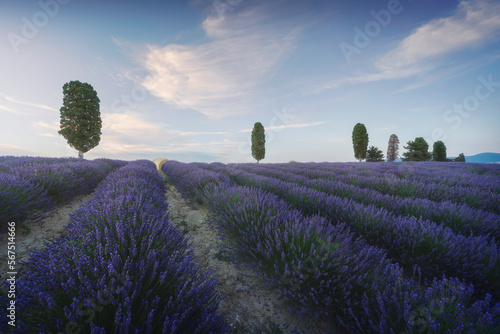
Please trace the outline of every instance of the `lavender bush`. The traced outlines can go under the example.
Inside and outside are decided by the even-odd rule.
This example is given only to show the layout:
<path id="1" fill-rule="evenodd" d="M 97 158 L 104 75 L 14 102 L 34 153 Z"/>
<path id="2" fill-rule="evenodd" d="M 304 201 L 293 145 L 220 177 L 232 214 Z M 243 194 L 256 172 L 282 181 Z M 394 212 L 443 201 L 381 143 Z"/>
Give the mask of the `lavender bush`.
<path id="1" fill-rule="evenodd" d="M 416 181 L 422 183 L 439 184 L 443 184 L 449 187 L 457 186 L 466 187 L 471 187 L 496 193 L 500 193 L 500 168 L 493 164 L 480 164 L 476 163 L 458 164 L 451 164 L 444 162 L 405 162 L 401 163 L 381 164 L 335 163 L 316 163 L 270 164 L 267 166 L 288 170 L 293 170 L 313 175 L 317 172 L 321 173 L 325 172 L 329 172 L 336 175 L 343 175 L 382 176 L 388 179 Z M 238 164 L 241 165 L 251 165 L 249 164 Z"/>
<path id="2" fill-rule="evenodd" d="M 468 235 L 471 231 L 476 235 L 492 236 L 500 243 L 500 215 L 490 212 L 471 208 L 465 204 L 459 204 L 449 201 L 442 201 L 438 202 L 422 198 L 405 197 L 383 194 L 373 189 L 363 188 L 335 180 L 330 180 L 321 177 L 322 173 L 316 173 L 314 178 L 310 179 L 304 175 L 295 174 L 283 169 L 269 167 L 264 165 L 259 166 L 243 165 L 237 168 L 251 173 L 279 179 L 283 181 L 290 182 L 323 192 L 337 197 L 348 198 L 365 205 L 372 204 L 379 208 L 384 208 L 393 213 L 402 216 L 406 216 L 430 220 L 440 225 L 449 226 L 454 232 Z M 212 170 L 213 166 L 208 167 Z"/>
<path id="3" fill-rule="evenodd" d="M 8 221 L 21 222 L 30 219 L 34 221 L 44 218 L 43 212 L 51 209 L 54 205 L 46 191 L 40 186 L 20 177 L 6 173 L 0 173 L 0 232 L 5 232 Z"/>
<path id="4" fill-rule="evenodd" d="M 259 188 L 278 195 L 293 207 L 300 210 L 305 215 L 320 215 L 329 219 L 335 224 L 345 222 L 354 233 L 365 238 L 369 243 L 387 249 L 389 257 L 394 259 L 409 272 L 414 264 L 418 264 L 427 278 L 440 277 L 444 275 L 461 278 L 473 283 L 478 294 L 487 292 L 493 295 L 496 301 L 500 301 L 500 264 L 499 247 L 494 241 L 482 236 L 466 236 L 453 233 L 449 228 L 440 226 L 430 221 L 416 219 L 412 217 L 408 218 L 398 216 L 384 209 L 378 209 L 372 205 L 365 206 L 347 198 L 339 198 L 302 186 L 272 178 L 252 174 L 239 170 L 229 168 L 228 171 L 235 182 L 244 185 Z"/>
<path id="5" fill-rule="evenodd" d="M 222 298 L 216 291 L 216 282 L 211 272 L 202 272 L 194 262 L 189 240 L 169 223 L 164 195 L 164 184 L 151 161 L 136 161 L 110 174 L 99 186 L 89 200 L 71 215 L 71 221 L 67 228 L 67 236 L 46 244 L 46 249 L 33 251 L 26 265 L 27 270 L 17 284 L 20 296 L 17 312 L 24 315 L 20 318 L 17 328 L 25 332 L 43 332 L 80 331 L 88 333 L 224 333 L 229 327 L 217 312 L 218 304 Z"/>
<path id="6" fill-rule="evenodd" d="M 327 164 L 323 166 L 316 166 L 315 172 L 310 171 L 307 164 L 297 169 L 292 166 L 284 170 L 309 177 L 334 180 L 353 185 L 363 188 L 372 189 L 384 194 L 394 195 L 402 197 L 413 197 L 424 198 L 435 201 L 451 201 L 457 203 L 466 204 L 473 208 L 490 211 L 499 214 L 500 212 L 500 197 L 498 175 L 494 177 L 495 181 L 486 178 L 476 184 L 466 186 L 462 186 L 458 184 L 451 186 L 445 183 L 437 183 L 430 180 L 426 180 L 426 176 L 422 176 L 418 179 L 414 179 L 395 176 L 391 174 L 370 174 L 366 176 L 359 172 L 359 166 L 351 164 Z M 406 165 L 411 167 L 411 173 L 420 169 L 426 163 L 414 163 Z M 493 166 L 488 168 L 493 172 L 500 174 L 500 166 Z M 368 164 L 361 168 L 370 169 L 372 164 Z M 461 175 L 465 176 L 462 171 L 457 173 L 457 179 Z M 388 164 L 382 164 L 378 168 L 385 168 Z M 449 168 L 450 164 L 446 164 L 441 168 Z"/>
<path id="7" fill-rule="evenodd" d="M 171 160 L 162 165 L 162 171 L 171 178 L 178 180 L 180 181 L 175 184 L 177 188 L 185 198 L 199 203 L 203 203 L 202 192 L 208 187 L 212 187 L 219 185 L 228 184 L 232 182 L 228 177 L 214 172 L 208 172 L 199 168 L 194 164 L 186 164 Z"/>
<path id="8" fill-rule="evenodd" d="M 125 165 L 127 162 L 118 160 L 100 159 L 90 161 L 78 159 L 54 158 L 9 158 L 0 163 L 0 165 L 9 166 L 5 172 L 0 172 L 0 225 L 0 230 L 5 230 L 5 224 L 9 221 L 20 223 L 27 221 L 36 221 L 45 217 L 44 213 L 53 208 L 58 204 L 71 199 L 78 195 L 90 193 L 107 174 L 118 167 Z"/>
<path id="9" fill-rule="evenodd" d="M 326 218 L 315 216 L 307 218 L 276 196 L 257 189 L 227 185 L 214 185 L 213 178 L 207 178 L 206 188 L 199 184 L 201 191 L 198 195 L 209 206 L 211 226 L 216 229 L 232 254 L 229 258 L 238 263 L 244 263 L 258 275 L 269 289 L 273 289 L 279 298 L 289 302 L 289 310 L 298 315 L 311 314 L 328 321 L 335 317 L 341 325 L 353 332 L 399 333 L 404 332 L 412 333 L 417 332 L 442 333 L 449 329 L 455 333 L 475 332 L 486 333 L 500 330 L 500 304 L 491 307 L 491 295 L 473 304 L 468 301 L 473 293 L 472 286 L 467 286 L 455 279 L 436 279 L 425 287 L 420 286 L 419 281 L 406 277 L 400 267 L 386 258 L 384 251 L 368 245 L 360 238 L 356 239 L 343 223 L 332 227 Z M 183 166 L 178 163 L 166 163 L 164 169 L 174 184 L 183 184 L 189 181 L 190 174 L 176 173 L 184 168 L 203 176 L 204 171 L 195 169 L 193 164 Z"/>
<path id="10" fill-rule="evenodd" d="M 25 156 L 21 157 L 11 156 L 0 156 L 0 171 L 8 171 L 15 167 L 26 166 L 54 164 L 62 163 L 75 162 L 81 162 L 86 160 L 75 158 L 55 158 L 37 157 Z"/>

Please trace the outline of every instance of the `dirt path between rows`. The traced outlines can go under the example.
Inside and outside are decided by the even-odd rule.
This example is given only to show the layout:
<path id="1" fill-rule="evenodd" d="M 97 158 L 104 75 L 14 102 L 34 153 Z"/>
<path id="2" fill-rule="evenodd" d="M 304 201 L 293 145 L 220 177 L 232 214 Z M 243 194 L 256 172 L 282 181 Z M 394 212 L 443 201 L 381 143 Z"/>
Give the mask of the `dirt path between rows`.
<path id="1" fill-rule="evenodd" d="M 315 324 L 318 326 L 307 331 L 304 325 L 297 324 L 297 317 L 293 316 L 284 309 L 284 305 L 280 303 L 278 308 L 273 304 L 279 302 L 269 291 L 258 288 L 259 282 L 254 276 L 253 272 L 245 268 L 237 267 L 219 256 L 222 248 L 218 243 L 217 233 L 210 228 L 207 223 L 208 210 L 203 206 L 195 204 L 189 205 L 173 185 L 168 185 L 166 196 L 170 213 L 169 220 L 177 227 L 184 231 L 190 237 L 196 261 L 205 270 L 213 269 L 218 281 L 218 289 L 223 295 L 228 294 L 226 298 L 220 304 L 219 312 L 225 315 L 227 320 L 232 325 L 232 333 L 288 333 L 293 331 L 281 331 L 277 328 L 278 324 L 291 324 L 288 330 L 292 330 L 295 324 L 300 332 L 313 333 L 327 333 L 328 331 L 324 324 Z M 162 178 L 166 179 L 165 173 L 161 172 Z M 343 333 L 337 330 L 333 333 Z"/>
<path id="2" fill-rule="evenodd" d="M 90 196 L 90 194 L 77 196 L 72 200 L 48 212 L 47 218 L 35 223 L 16 224 L 15 245 L 15 251 L 16 271 L 20 271 L 25 267 L 18 262 L 28 260 L 31 249 L 40 249 L 45 247 L 44 244 L 45 241 L 49 242 L 65 234 L 64 228 L 69 222 L 69 214 L 78 208 L 80 204 L 87 201 Z M 8 254 L 7 250 L 8 238 L 8 234 L 0 234 L 0 281 L 6 279 L 7 268 Z"/>

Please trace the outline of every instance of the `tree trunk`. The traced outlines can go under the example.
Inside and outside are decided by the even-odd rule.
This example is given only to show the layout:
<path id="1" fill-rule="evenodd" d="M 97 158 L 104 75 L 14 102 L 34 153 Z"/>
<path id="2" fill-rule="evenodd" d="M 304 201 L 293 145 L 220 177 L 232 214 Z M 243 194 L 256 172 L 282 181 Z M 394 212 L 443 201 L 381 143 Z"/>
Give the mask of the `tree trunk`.
<path id="1" fill-rule="evenodd" d="M 359 158 L 359 162 L 362 162 L 362 160 L 363 159 Z"/>
<path id="2" fill-rule="evenodd" d="M 80 151 L 78 151 L 78 157 L 82 159 L 83 159 L 84 152 Z"/>

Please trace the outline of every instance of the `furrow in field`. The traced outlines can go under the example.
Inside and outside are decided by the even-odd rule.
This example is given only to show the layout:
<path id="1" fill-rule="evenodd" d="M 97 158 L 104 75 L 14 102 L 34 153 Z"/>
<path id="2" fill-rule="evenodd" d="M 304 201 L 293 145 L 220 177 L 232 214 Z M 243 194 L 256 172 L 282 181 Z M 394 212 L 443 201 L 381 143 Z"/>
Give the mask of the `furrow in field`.
<path id="1" fill-rule="evenodd" d="M 219 305 L 219 312 L 224 315 L 231 327 L 231 333 L 271 333 L 279 328 L 283 329 L 283 324 L 296 324 L 296 319 L 285 310 L 286 305 L 280 302 L 268 291 L 259 287 L 262 282 L 248 269 L 240 265 L 235 265 L 225 257 L 224 246 L 215 231 L 207 225 L 209 211 L 205 206 L 195 203 L 188 204 L 176 187 L 170 184 L 166 193 L 166 198 L 169 208 L 169 220 L 191 239 L 196 261 L 205 270 L 213 269 L 218 281 L 218 291 L 227 297 Z M 298 324 L 298 331 L 310 333 L 326 333 L 325 325 L 316 323 L 317 328 L 313 331 L 307 331 L 303 325 Z M 334 333 L 346 333 L 338 328 Z M 161 176 L 166 178 L 165 174 L 160 171 Z"/>

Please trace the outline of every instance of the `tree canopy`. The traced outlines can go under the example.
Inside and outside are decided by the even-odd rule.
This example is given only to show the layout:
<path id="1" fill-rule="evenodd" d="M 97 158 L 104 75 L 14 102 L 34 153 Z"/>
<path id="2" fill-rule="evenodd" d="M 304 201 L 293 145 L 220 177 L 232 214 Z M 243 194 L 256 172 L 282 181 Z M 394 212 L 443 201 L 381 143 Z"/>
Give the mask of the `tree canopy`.
<path id="1" fill-rule="evenodd" d="M 66 139 L 69 145 L 79 151 L 79 157 L 83 159 L 83 154 L 87 152 L 98 145 L 100 141 L 102 123 L 100 115 L 100 101 L 96 92 L 90 84 L 77 81 L 71 81 L 63 85 L 63 105 L 60 109 L 60 130 L 57 132 Z"/>
<path id="2" fill-rule="evenodd" d="M 394 161 L 398 158 L 398 154 L 399 148 L 398 143 L 399 145 L 399 140 L 396 134 L 392 134 L 390 137 L 388 145 L 387 154 L 387 161 L 393 162 Z"/>
<path id="3" fill-rule="evenodd" d="M 464 162 L 466 161 L 465 158 L 464 154 L 462 153 L 461 152 L 457 158 L 456 157 L 454 161 L 457 162 Z"/>
<path id="4" fill-rule="evenodd" d="M 434 161 L 446 161 L 446 147 L 443 141 L 436 141 L 433 145 L 433 149 L 432 156 Z"/>
<path id="5" fill-rule="evenodd" d="M 432 154 L 428 150 L 429 146 L 423 137 L 416 137 L 415 141 L 411 141 L 407 142 L 407 146 L 403 147 L 409 151 L 402 154 L 405 157 L 401 159 L 404 161 L 427 161 L 431 159 Z"/>
<path id="6" fill-rule="evenodd" d="M 368 145 L 368 140 L 369 140 L 367 131 L 365 126 L 361 123 L 357 123 L 354 127 L 352 134 L 352 137 L 354 153 L 355 158 L 361 161 L 366 158 L 366 154 Z"/>
<path id="7" fill-rule="evenodd" d="M 257 160 L 257 163 L 261 160 L 265 158 L 265 131 L 263 125 L 259 122 L 255 122 L 251 137 L 252 146 L 251 147 L 252 153 L 252 157 Z"/>
<path id="8" fill-rule="evenodd" d="M 371 146 L 367 151 L 366 157 L 366 161 L 369 162 L 383 162 L 384 160 L 384 156 L 382 150 L 379 150 L 378 147 Z"/>

